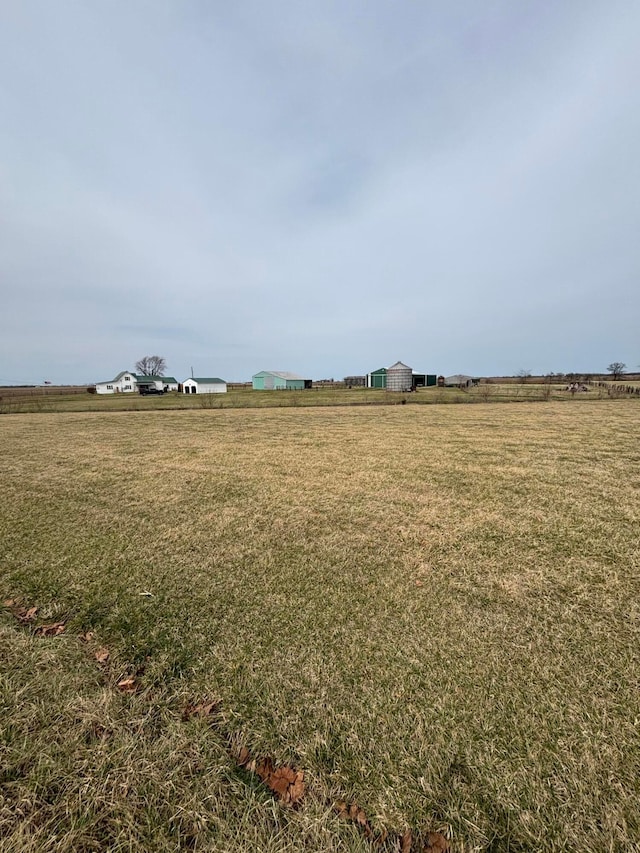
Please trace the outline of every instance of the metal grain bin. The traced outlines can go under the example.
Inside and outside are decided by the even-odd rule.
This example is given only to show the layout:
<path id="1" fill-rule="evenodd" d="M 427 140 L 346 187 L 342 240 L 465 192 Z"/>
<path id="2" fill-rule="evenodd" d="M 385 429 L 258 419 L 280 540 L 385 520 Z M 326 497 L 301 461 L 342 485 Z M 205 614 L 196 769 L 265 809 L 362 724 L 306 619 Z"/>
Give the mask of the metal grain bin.
<path id="1" fill-rule="evenodd" d="M 393 391 L 405 392 L 412 390 L 412 368 L 399 361 L 387 369 L 387 391 Z"/>

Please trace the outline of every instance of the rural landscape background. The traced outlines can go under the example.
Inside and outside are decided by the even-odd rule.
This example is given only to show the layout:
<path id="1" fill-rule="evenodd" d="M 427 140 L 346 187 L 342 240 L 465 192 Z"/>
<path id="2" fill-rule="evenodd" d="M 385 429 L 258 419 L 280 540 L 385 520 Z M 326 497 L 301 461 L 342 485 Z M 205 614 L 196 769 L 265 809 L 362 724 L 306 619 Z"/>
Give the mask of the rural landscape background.
<path id="1" fill-rule="evenodd" d="M 0 853 L 640 853 L 640 239 L 640 4 L 622 0 L 322 0 L 108 0 L 25 0 L 0 3 Z"/>
<path id="2" fill-rule="evenodd" d="M 268 850 L 632 851 L 640 849 L 637 784 L 640 767 L 638 509 L 640 400 L 584 396 L 522 404 L 368 406 L 142 410 L 168 401 L 137 399 L 140 411 L 118 411 L 113 397 L 104 411 L 35 411 L 0 418 L 2 581 L 2 775 L 0 829 L 2 849 L 31 851 L 156 850 Z M 290 401 L 315 396 L 307 392 L 278 395 Z"/>

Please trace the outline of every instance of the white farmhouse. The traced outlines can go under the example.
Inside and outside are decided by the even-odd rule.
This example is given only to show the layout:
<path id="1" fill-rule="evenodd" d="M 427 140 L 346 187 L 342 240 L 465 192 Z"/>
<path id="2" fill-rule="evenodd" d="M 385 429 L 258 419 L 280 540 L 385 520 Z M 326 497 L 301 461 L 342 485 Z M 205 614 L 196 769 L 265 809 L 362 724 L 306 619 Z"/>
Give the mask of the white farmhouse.
<path id="1" fill-rule="evenodd" d="M 137 385 L 137 378 L 134 373 L 126 371 L 121 371 L 113 380 L 102 382 L 97 382 L 95 386 L 97 394 L 132 393 L 138 390 Z"/>
<path id="2" fill-rule="evenodd" d="M 145 393 L 151 389 L 159 391 L 178 391 L 178 381 L 173 377 L 138 375 L 129 371 L 122 371 L 112 380 L 95 383 L 96 394 L 134 393 L 135 392 Z"/>
<path id="3" fill-rule="evenodd" d="M 217 378 L 198 378 L 192 377 L 182 382 L 183 393 L 188 394 L 200 394 L 223 393 L 227 393 L 227 385 L 224 380 Z"/>

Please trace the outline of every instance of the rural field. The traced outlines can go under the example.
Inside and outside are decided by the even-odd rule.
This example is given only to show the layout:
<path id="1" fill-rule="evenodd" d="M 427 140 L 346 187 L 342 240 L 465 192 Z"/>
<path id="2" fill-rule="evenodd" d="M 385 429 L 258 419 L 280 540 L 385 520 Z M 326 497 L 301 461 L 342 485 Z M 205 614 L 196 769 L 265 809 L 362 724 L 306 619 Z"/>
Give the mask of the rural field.
<path id="1" fill-rule="evenodd" d="M 490 379 L 468 389 L 431 387 L 418 389 L 416 393 L 398 393 L 380 389 L 318 386 L 305 391 L 255 391 L 250 388 L 232 389 L 227 393 L 194 395 L 172 392 L 157 396 L 142 396 L 137 393 L 108 394 L 100 395 L 87 393 L 86 387 L 25 388 L 21 387 L 0 388 L 0 414 L 37 414 L 92 411 L 107 412 L 245 408 L 274 408 L 330 406 L 377 406 L 407 404 L 416 405 L 504 402 L 520 403 L 560 401 L 571 401 L 573 405 L 589 401 L 616 399 L 638 390 L 638 381 L 592 383 L 587 393 L 571 394 L 566 381 L 538 382 L 495 381 Z"/>
<path id="2" fill-rule="evenodd" d="M 521 405 L 478 402 L 473 405 L 246 408 L 9 414 L 0 418 L 0 692 L 0 850 L 5 851 L 316 851 L 640 851 L 640 400 L 574 400 Z"/>

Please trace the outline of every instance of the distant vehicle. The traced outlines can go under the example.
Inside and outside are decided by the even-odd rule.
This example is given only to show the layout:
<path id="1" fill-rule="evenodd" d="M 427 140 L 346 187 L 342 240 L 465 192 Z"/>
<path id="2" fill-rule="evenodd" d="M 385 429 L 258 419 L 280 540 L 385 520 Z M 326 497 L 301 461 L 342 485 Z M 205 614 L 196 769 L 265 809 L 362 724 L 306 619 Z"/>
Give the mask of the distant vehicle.
<path id="1" fill-rule="evenodd" d="M 140 388 L 140 395 L 161 395 L 165 393 L 165 389 L 159 389 L 153 386 L 144 386 Z"/>

